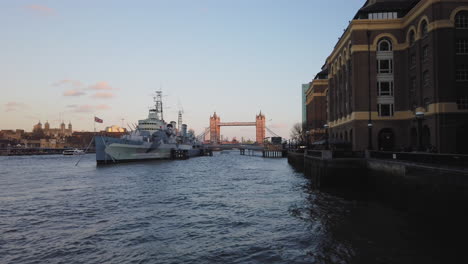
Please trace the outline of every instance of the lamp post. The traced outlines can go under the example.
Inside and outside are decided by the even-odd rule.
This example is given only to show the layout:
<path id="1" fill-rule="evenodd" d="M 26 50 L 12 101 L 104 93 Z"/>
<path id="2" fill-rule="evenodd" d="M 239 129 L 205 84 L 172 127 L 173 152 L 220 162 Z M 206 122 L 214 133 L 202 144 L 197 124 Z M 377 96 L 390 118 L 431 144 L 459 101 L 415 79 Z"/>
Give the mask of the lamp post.
<path id="1" fill-rule="evenodd" d="M 373 123 L 372 125 L 371 120 L 369 120 L 368 125 L 368 150 L 372 150 L 373 148 L 372 137 L 372 133 Z"/>
<path id="2" fill-rule="evenodd" d="M 423 151 L 423 147 L 422 128 L 422 122 L 424 119 L 424 112 L 416 112 L 415 116 L 418 123 L 418 151 Z"/>
<path id="3" fill-rule="evenodd" d="M 371 49 L 370 42 L 371 32 L 367 29 L 366 36 L 367 34 L 368 50 L 368 150 L 372 150 L 373 149 L 372 142 L 372 130 L 373 124 L 372 126 L 371 106 L 371 52 L 370 47 Z"/>
<path id="4" fill-rule="evenodd" d="M 329 142 L 328 138 L 329 140 L 328 130 L 329 126 L 328 124 L 324 124 L 323 126 L 325 130 L 325 149 L 327 149 L 328 151 L 329 147 Z"/>

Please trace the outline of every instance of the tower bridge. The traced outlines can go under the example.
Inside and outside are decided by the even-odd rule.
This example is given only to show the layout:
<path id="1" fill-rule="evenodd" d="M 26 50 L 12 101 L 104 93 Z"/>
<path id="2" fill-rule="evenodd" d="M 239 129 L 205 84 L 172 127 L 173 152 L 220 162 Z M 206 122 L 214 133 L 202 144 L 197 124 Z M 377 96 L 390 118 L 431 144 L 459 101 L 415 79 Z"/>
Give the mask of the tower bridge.
<path id="1" fill-rule="evenodd" d="M 256 126 L 256 141 L 258 144 L 262 144 L 265 137 L 266 126 L 265 125 L 266 117 L 260 112 L 257 116 L 256 114 L 255 122 L 221 122 L 221 118 L 215 112 L 213 116 L 210 116 L 210 125 L 209 129 L 210 139 L 210 143 L 218 144 L 221 140 L 220 135 L 221 137 L 221 126 L 228 126 L 230 127 L 235 126 Z"/>

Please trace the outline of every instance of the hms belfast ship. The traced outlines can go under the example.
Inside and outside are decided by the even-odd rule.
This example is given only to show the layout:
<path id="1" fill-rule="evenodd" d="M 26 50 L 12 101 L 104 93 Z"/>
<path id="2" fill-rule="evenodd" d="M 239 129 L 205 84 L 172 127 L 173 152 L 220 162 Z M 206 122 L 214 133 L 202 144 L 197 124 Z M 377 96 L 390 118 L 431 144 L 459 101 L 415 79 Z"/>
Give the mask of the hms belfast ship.
<path id="1" fill-rule="evenodd" d="M 158 91 L 154 97 L 155 107 L 149 110 L 148 118 L 138 121 L 138 124 L 134 130 L 120 138 L 115 138 L 104 136 L 96 136 L 95 139 L 97 164 L 103 164 L 147 160 L 179 158 L 187 158 L 191 156 L 197 156 L 202 154 L 201 144 L 192 133 L 187 131 L 187 124 L 179 124 L 180 129 L 176 129 L 176 122 L 166 123 L 163 118 L 162 92 Z M 179 111 L 179 122 L 181 122 L 181 114 Z"/>

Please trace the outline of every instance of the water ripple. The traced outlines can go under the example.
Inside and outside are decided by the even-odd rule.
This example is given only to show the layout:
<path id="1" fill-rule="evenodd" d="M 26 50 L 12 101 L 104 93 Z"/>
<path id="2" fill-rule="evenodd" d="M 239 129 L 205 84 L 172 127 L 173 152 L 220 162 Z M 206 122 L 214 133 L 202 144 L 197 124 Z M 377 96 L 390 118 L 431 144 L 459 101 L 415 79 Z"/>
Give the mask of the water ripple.
<path id="1" fill-rule="evenodd" d="M 74 166 L 76 159 L 60 156 L 16 157 L 0 157 L 0 167 L 6 169 L 0 173 L 0 263 L 240 263 L 410 263 L 415 259 L 428 263 L 437 263 L 437 258 L 427 257 L 427 244 L 411 235 L 404 216 L 387 208 L 371 203 L 351 201 L 311 189 L 307 179 L 295 171 L 283 160 L 240 156 L 236 151 L 213 156 L 196 158 L 183 161 L 160 161 L 96 167 L 92 155 L 86 155 L 78 167 Z"/>

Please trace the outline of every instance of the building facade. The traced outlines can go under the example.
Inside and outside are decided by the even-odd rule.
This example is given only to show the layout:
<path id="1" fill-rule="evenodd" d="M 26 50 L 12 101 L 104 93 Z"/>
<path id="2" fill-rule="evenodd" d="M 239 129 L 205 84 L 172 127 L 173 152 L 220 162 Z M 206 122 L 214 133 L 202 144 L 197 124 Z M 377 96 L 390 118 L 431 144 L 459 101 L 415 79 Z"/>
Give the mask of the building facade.
<path id="1" fill-rule="evenodd" d="M 325 139 L 325 135 L 326 131 L 324 126 L 327 121 L 327 103 L 328 81 L 328 70 L 325 69 L 318 73 L 314 79 L 310 84 L 309 88 L 306 92 L 306 109 L 307 113 L 306 130 L 308 136 L 307 140 L 311 143 Z"/>
<path id="2" fill-rule="evenodd" d="M 355 150 L 373 149 L 386 150 L 408 149 L 431 150 L 446 153 L 467 153 L 468 117 L 468 0 L 369 0 L 357 13 L 327 59 L 328 77 L 328 115 L 329 137 L 350 142 Z"/>

